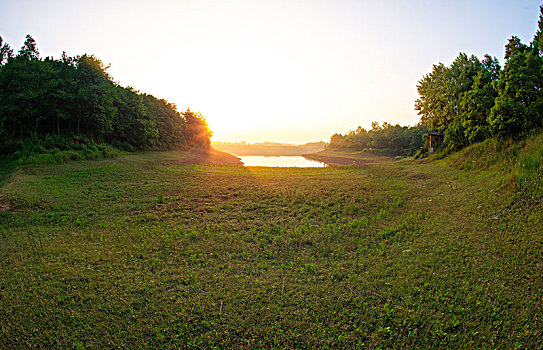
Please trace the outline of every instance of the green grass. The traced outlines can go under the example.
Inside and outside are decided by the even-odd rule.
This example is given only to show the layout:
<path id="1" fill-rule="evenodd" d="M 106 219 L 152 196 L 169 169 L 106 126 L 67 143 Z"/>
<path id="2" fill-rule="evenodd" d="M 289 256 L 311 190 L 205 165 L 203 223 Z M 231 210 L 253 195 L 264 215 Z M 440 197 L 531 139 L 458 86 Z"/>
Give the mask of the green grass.
<path id="1" fill-rule="evenodd" d="M 192 157 L 184 152 L 126 154 L 117 158 L 52 165 L 17 166 L 0 187 L 0 199 L 10 207 L 0 214 L 0 348 L 238 348 L 407 348 L 542 348 L 543 226 L 541 201 L 502 186 L 502 173 L 495 171 L 472 172 L 447 166 L 444 162 L 380 161 L 363 170 L 351 167 L 328 168 L 246 168 L 238 166 L 179 164 L 176 160 Z"/>
<path id="2" fill-rule="evenodd" d="M 55 164 L 66 163 L 77 160 L 88 160 L 106 158 L 114 158 L 122 154 L 121 148 L 131 151 L 135 151 L 133 147 L 127 147 L 126 144 L 116 143 L 118 149 L 111 145 L 103 143 L 97 144 L 95 141 L 79 135 L 46 135 L 42 138 L 28 139 L 24 141 L 17 141 L 11 146 L 15 149 L 14 153 L 4 158 L 8 158 L 18 165 L 29 164 Z"/>
<path id="3" fill-rule="evenodd" d="M 515 190 L 522 193 L 525 197 L 536 198 L 540 200 L 543 198 L 543 133 L 532 135 L 527 139 L 518 141 L 508 140 L 499 142 L 495 139 L 488 139 L 481 143 L 473 145 L 453 155 L 449 161 L 451 165 L 461 169 L 466 169 L 478 171 L 485 170 L 491 170 L 500 174 L 502 178 L 502 184 Z"/>

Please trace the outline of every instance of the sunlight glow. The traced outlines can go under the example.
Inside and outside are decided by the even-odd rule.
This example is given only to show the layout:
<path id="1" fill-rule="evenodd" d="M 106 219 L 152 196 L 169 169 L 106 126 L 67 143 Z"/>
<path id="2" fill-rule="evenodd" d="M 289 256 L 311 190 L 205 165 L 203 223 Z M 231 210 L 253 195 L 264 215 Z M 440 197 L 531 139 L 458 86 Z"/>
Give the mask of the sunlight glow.
<path id="1" fill-rule="evenodd" d="M 301 167 L 299 168 L 309 167 L 313 168 L 318 167 L 326 167 L 325 163 L 320 162 L 307 159 L 301 156 L 243 156 L 239 157 L 246 167 L 252 166 L 269 167 Z"/>
<path id="2" fill-rule="evenodd" d="M 372 121 L 413 125 L 420 119 L 414 110 L 417 82 L 437 62 L 449 63 L 461 51 L 480 56 L 488 53 L 502 59 L 505 41 L 513 34 L 530 41 L 537 24 L 538 1 L 500 2 L 499 7 L 491 0 L 478 1 L 430 2 L 418 0 L 408 2 L 388 1 L 318 1 L 246 0 L 224 1 L 203 0 L 167 1 L 99 1 L 91 2 L 54 0 L 46 2 L 17 1 L 0 3 L 0 35 L 17 49 L 28 32 L 35 37 L 42 56 L 59 57 L 64 49 L 69 55 L 92 53 L 111 66 L 110 73 L 120 83 L 175 103 L 181 112 L 189 108 L 204 114 L 214 135 L 213 141 L 270 141 L 300 143 L 329 139 L 336 132 L 344 133 L 359 126 L 369 128 Z"/>

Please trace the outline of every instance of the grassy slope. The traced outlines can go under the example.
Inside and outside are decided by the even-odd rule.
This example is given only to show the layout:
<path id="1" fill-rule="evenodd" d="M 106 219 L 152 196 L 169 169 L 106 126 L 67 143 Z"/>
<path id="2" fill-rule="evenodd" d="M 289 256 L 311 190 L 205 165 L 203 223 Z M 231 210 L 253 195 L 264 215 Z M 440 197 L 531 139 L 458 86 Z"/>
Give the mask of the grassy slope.
<path id="1" fill-rule="evenodd" d="M 542 341 L 543 206 L 540 202 L 498 187 L 502 180 L 493 172 L 474 173 L 445 166 L 443 162 L 424 163 L 383 161 L 370 164 L 370 169 L 346 168 L 279 169 L 179 163 L 193 156 L 183 153 L 168 152 L 128 155 L 114 160 L 84 161 L 67 164 L 19 167 L 0 189 L 4 202 L 9 202 L 10 211 L 0 213 L 0 348 L 65 347 L 294 348 L 348 348 L 357 345 L 391 348 L 541 348 Z"/>

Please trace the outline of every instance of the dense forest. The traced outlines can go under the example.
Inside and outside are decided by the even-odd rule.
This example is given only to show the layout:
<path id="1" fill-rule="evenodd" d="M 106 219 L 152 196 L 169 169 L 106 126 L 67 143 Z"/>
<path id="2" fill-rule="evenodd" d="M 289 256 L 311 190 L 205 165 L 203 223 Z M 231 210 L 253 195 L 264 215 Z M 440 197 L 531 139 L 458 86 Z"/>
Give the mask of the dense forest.
<path id="1" fill-rule="evenodd" d="M 505 48 L 505 62 L 503 70 L 496 58 L 487 55 L 481 60 L 475 56 L 469 56 L 461 52 L 449 67 L 441 63 L 434 65 L 432 71 L 421 79 L 417 87 L 419 97 L 416 101 L 415 108 L 421 117 L 418 126 L 412 128 L 393 126 L 387 123 L 380 127 L 375 122 L 370 131 L 360 128 L 345 135 L 336 134 L 331 137 L 330 147 L 340 149 L 361 150 L 367 148 L 388 149 L 401 153 L 408 149 L 411 154 L 414 147 L 421 148 L 419 154 L 424 154 L 428 146 L 426 136 L 424 146 L 422 139 L 416 140 L 419 135 L 424 136 L 427 129 L 444 133 L 445 138 L 441 148 L 442 153 L 454 152 L 468 145 L 480 142 L 490 138 L 520 140 L 540 131 L 543 126 L 543 6 L 541 6 L 538 29 L 531 44 L 524 44 L 516 35 L 511 38 Z"/>
<path id="2" fill-rule="evenodd" d="M 75 151 L 70 154 L 76 158 L 91 154 L 76 151 L 92 149 L 99 150 L 105 145 L 123 150 L 161 150 L 184 147 L 208 148 L 211 134 L 205 120 L 201 114 L 189 110 L 179 113 L 174 104 L 147 94 L 142 94 L 130 87 L 124 87 L 113 81 L 104 64 L 95 55 L 68 57 L 64 51 L 60 59 L 41 58 L 34 39 L 28 34 L 23 46 L 16 55 L 8 44 L 0 38 L 0 154 L 15 154 L 19 157 L 25 154 L 54 152 L 65 149 Z"/>

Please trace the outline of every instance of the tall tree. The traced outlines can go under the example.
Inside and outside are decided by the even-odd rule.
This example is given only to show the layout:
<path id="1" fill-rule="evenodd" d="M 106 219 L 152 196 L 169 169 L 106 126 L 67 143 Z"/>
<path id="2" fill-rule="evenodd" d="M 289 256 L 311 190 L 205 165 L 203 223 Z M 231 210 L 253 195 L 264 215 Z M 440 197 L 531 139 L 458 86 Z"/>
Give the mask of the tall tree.
<path id="1" fill-rule="evenodd" d="M 186 121 L 186 126 L 185 131 L 187 134 L 186 138 L 190 145 L 192 145 L 202 149 L 210 149 L 210 139 L 212 134 L 207 123 L 205 119 L 201 113 L 191 111 L 189 107 L 185 112 L 182 113 Z"/>
<path id="2" fill-rule="evenodd" d="M 523 44 L 518 37 L 513 36 L 506 45 L 505 66 L 501 72 L 499 81 L 495 84 L 498 92 L 494 107 L 490 110 L 489 123 L 494 134 L 501 136 L 510 136 L 519 137 L 543 126 L 543 59 L 535 47 Z"/>
<path id="3" fill-rule="evenodd" d="M 35 59 L 39 59 L 39 50 L 38 52 L 36 41 L 30 35 L 26 35 L 26 39 L 18 54 L 18 57 L 23 57 L 29 60 Z"/>
<path id="4" fill-rule="evenodd" d="M 480 61 L 474 56 L 468 57 L 465 53 L 461 53 L 453 62 L 451 66 L 447 67 L 441 63 L 433 66 L 432 72 L 424 76 L 417 86 L 420 97 L 416 100 L 415 107 L 421 117 L 421 121 L 431 129 L 443 132 L 447 130 L 449 126 L 461 112 L 459 101 L 461 95 L 469 90 L 473 84 L 474 79 L 481 65 Z"/>
<path id="5" fill-rule="evenodd" d="M 118 87 L 114 90 L 115 94 L 114 105 L 117 111 L 115 119 L 113 134 L 110 138 L 126 142 L 139 149 L 150 149 L 154 147 L 159 137 L 159 132 L 154 121 L 149 119 L 148 111 L 143 101 L 143 96 L 138 94 L 131 88 L 126 88 Z"/>
<path id="6" fill-rule="evenodd" d="M 6 63 L 8 59 L 13 56 L 13 51 L 10 47 L 8 43 L 4 43 L 2 38 L 0 35 L 0 66 L 1 66 Z"/>
<path id="7" fill-rule="evenodd" d="M 497 59 L 486 55 L 478 72 L 474 79 L 472 88 L 461 96 L 460 103 L 462 112 L 460 118 L 466 142 L 470 144 L 482 141 L 490 136 L 490 126 L 488 122 L 488 117 L 498 95 L 495 85 L 498 80 L 501 68 Z"/>
<path id="8" fill-rule="evenodd" d="M 174 104 L 170 103 L 163 99 L 160 100 L 153 96 L 145 94 L 143 97 L 143 101 L 148 111 L 149 118 L 155 123 L 159 132 L 159 136 L 157 142 L 157 147 L 161 149 L 169 149 L 173 147 L 178 147 L 185 144 L 186 142 L 184 131 L 185 125 L 185 120 Z"/>
<path id="9" fill-rule="evenodd" d="M 109 134 L 113 131 L 113 121 L 116 111 L 113 105 L 113 93 L 114 86 L 110 79 L 109 74 L 106 72 L 107 68 L 100 60 L 93 55 L 84 55 L 79 58 L 77 65 L 77 76 L 79 108 L 77 112 L 77 133 L 83 130 L 87 133 L 99 138 Z"/>
<path id="10" fill-rule="evenodd" d="M 543 54 L 543 5 L 540 6 L 540 11 L 538 25 L 538 29 L 534 37 L 533 42 L 533 46 L 537 48 L 540 54 Z"/>
<path id="11" fill-rule="evenodd" d="M 107 71 L 108 67 L 92 54 L 69 58 L 64 52 L 58 61 L 51 58 L 40 59 L 36 44 L 33 38 L 28 34 L 24 45 L 16 57 L 11 57 L 11 48 L 0 39 L 1 58 L 0 65 L 0 153 L 13 152 L 18 149 L 30 138 L 42 138 L 49 134 L 76 133 L 98 141 L 115 143 L 126 149 L 169 149 L 189 145 L 205 149 L 209 148 L 211 133 L 205 120 L 201 114 L 188 110 L 183 114 L 178 112 L 175 105 L 148 95 L 144 95 L 130 88 L 125 88 L 113 82 Z"/>

